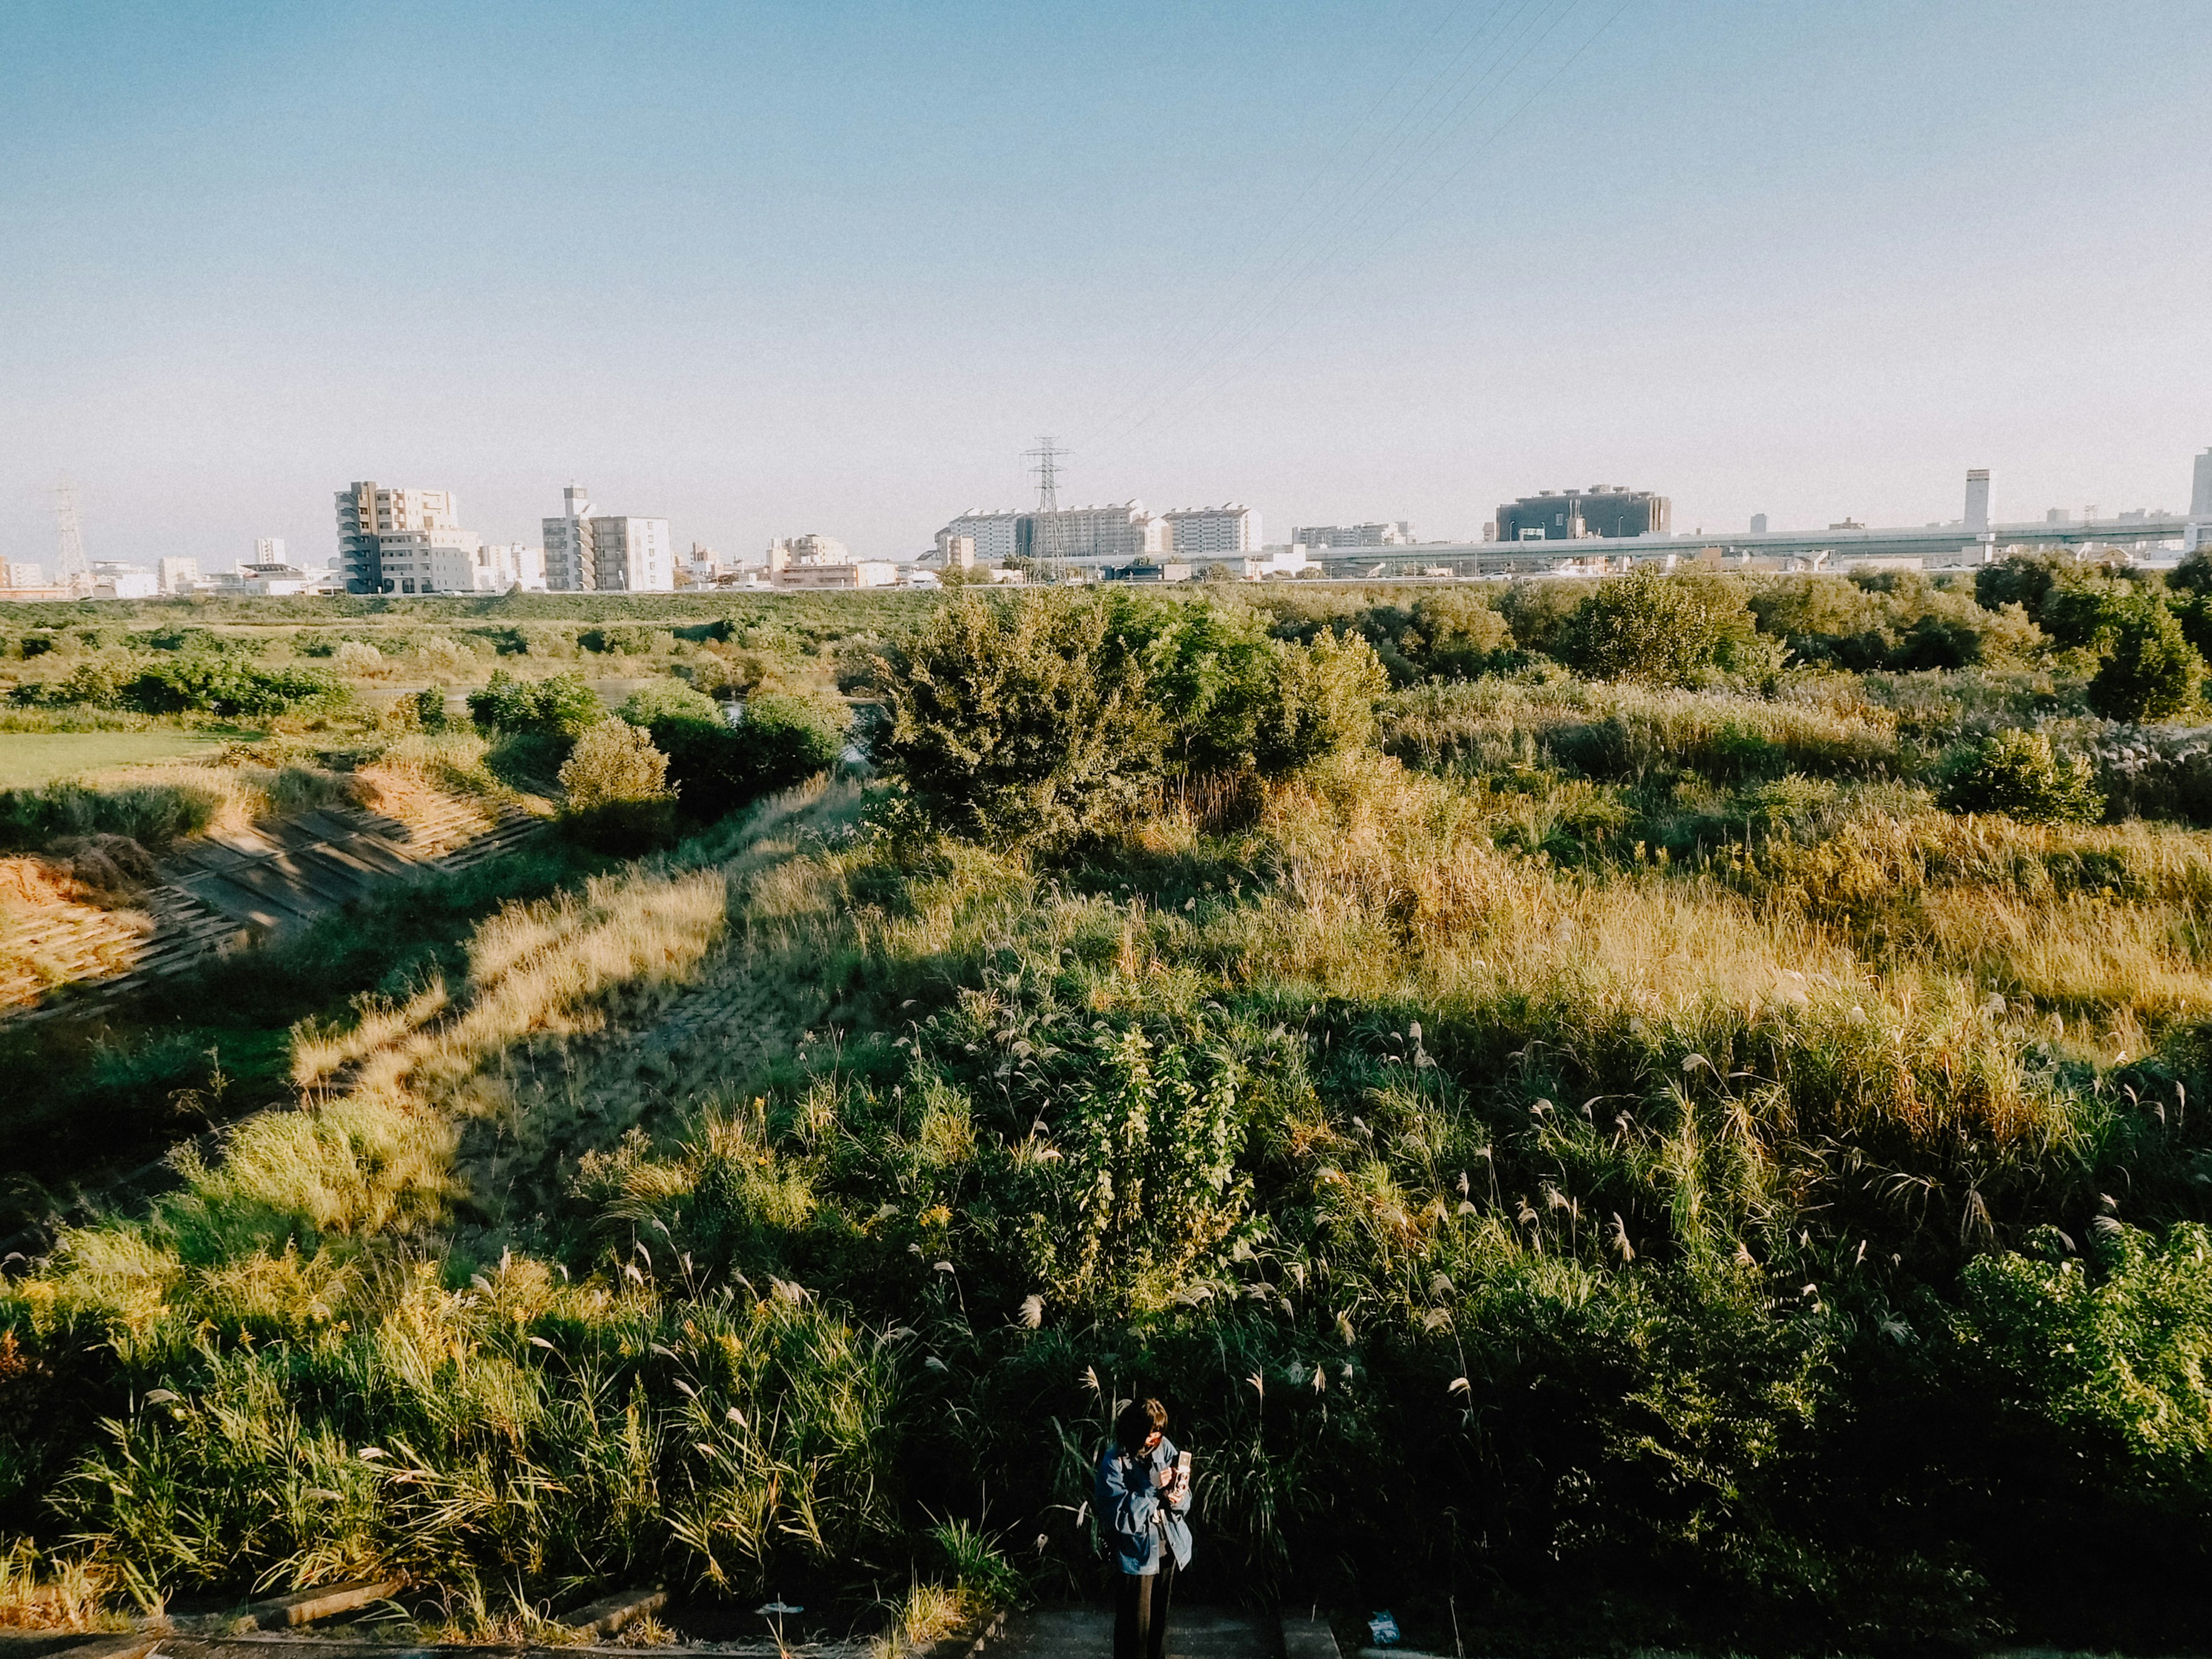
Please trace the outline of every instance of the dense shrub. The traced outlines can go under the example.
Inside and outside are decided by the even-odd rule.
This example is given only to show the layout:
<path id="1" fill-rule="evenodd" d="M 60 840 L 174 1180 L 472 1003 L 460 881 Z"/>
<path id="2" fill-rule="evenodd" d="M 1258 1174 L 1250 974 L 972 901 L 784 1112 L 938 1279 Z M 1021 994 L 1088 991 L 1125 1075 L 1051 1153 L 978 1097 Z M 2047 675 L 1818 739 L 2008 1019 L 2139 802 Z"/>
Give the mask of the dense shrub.
<path id="1" fill-rule="evenodd" d="M 673 640 L 669 629 L 636 625 L 605 626 L 583 631 L 578 635 L 578 644 L 592 653 L 641 655 L 665 651 Z"/>
<path id="2" fill-rule="evenodd" d="M 2142 595 L 2112 609 L 2113 618 L 2105 658 L 2087 690 L 2090 707 L 2106 719 L 2125 721 L 2162 720 L 2197 709 L 2206 665 L 2165 604 L 2156 595 Z"/>
<path id="3" fill-rule="evenodd" d="M 2106 803 L 2095 787 L 2094 765 L 2085 757 L 2058 758 L 2047 734 L 2008 728 L 1960 750 L 1948 758 L 1939 793 L 1940 803 L 1950 811 L 1996 813 L 2032 823 L 2089 822 L 2101 816 Z"/>
<path id="4" fill-rule="evenodd" d="M 2052 553 L 2017 554 L 1977 569 L 1974 580 L 1974 597 L 1982 606 L 1993 611 L 2017 604 L 2030 617 L 2039 614 L 2045 599 L 2069 568 L 2061 556 Z"/>
<path id="5" fill-rule="evenodd" d="M 2056 647 L 2099 653 L 2108 649 L 2118 629 L 2133 608 L 2134 594 L 2128 587 L 2100 577 L 2080 577 L 2055 582 L 2036 612 L 2038 623 Z"/>
<path id="6" fill-rule="evenodd" d="M 573 833 L 590 846 L 623 855 L 634 855 L 667 841 L 672 836 L 677 794 L 668 785 L 669 758 L 656 748 L 648 732 L 622 720 L 605 720 L 584 729 L 558 774 L 565 796 L 563 815 Z"/>
<path id="7" fill-rule="evenodd" d="M 1127 814 L 1164 775 L 1246 771 L 1273 775 L 1367 738 L 1387 678 L 1366 641 L 1323 632 L 1309 645 L 1273 639 L 1249 611 L 1204 599 L 1025 595 L 1009 602 L 963 593 L 876 660 L 888 719 L 874 748 L 924 812 L 942 826 L 994 845 L 1064 845 Z"/>
<path id="8" fill-rule="evenodd" d="M 1160 768 L 1168 732 L 1165 717 L 1152 697 L 1140 649 L 1115 629 L 1116 608 L 1103 598 L 1070 601 L 1028 593 L 1006 603 L 963 592 L 882 655 L 878 673 L 889 720 L 874 745 L 878 758 L 926 813 L 947 828 L 991 844 L 1060 843 L 1101 828 L 1140 801 Z"/>
<path id="9" fill-rule="evenodd" d="M 714 819 L 769 793 L 795 786 L 835 765 L 842 751 L 850 716 L 842 703 L 796 694 L 765 692 L 747 701 L 738 723 L 732 726 L 712 699 L 673 684 L 641 691 L 624 703 L 622 718 L 647 726 L 656 746 L 670 757 L 670 777 L 680 791 L 684 811 L 696 819 Z"/>
<path id="10" fill-rule="evenodd" d="M 509 732 L 574 738 L 606 717 L 606 708 L 579 674 L 564 674 L 534 682 L 520 680 L 504 670 L 496 670 L 483 689 L 470 694 L 466 701 L 472 720 L 479 726 Z"/>
<path id="11" fill-rule="evenodd" d="M 1261 593 L 1252 603 L 1275 615 L 1272 631 L 1276 637 L 1308 644 L 1329 630 L 1358 635 L 1370 646 L 1394 684 L 1406 686 L 1429 678 L 1468 678 L 1523 663 L 1528 655 L 1516 643 L 1511 627 L 1483 592 L 1445 590 L 1420 592 L 1408 603 L 1395 596 L 1381 599 L 1340 593 Z"/>
<path id="12" fill-rule="evenodd" d="M 1791 576 L 1756 582 L 1747 599 L 1761 632 L 1781 639 L 1798 663 L 1864 672 L 1956 669 L 2027 660 L 2045 642 L 2044 636 L 2016 599 L 1985 608 L 1966 592 L 1940 586 L 1917 571 L 1858 574 L 1847 580 L 1827 576 Z"/>
<path id="13" fill-rule="evenodd" d="M 258 668 L 228 657 L 191 653 L 132 674 L 117 694 L 121 706 L 154 715 L 197 712 L 247 718 L 263 718 L 309 709 L 335 709 L 349 702 L 351 694 L 333 673 L 314 668 Z"/>
<path id="14" fill-rule="evenodd" d="M 1524 579 L 1510 582 L 1499 598 L 1498 609 L 1510 627 L 1515 644 L 1521 649 L 1565 662 L 1572 625 L 1588 595 L 1580 584 L 1557 580 Z"/>
<path id="15" fill-rule="evenodd" d="M 1723 583 L 1686 575 L 1668 576 L 1648 564 L 1623 577 L 1605 580 L 1588 597 L 1560 635 L 1558 649 L 1563 659 L 1582 674 L 1598 680 L 1628 680 L 1655 684 L 1686 685 L 1718 657 L 1726 643 L 1747 640 L 1755 629 L 1741 596 Z"/>

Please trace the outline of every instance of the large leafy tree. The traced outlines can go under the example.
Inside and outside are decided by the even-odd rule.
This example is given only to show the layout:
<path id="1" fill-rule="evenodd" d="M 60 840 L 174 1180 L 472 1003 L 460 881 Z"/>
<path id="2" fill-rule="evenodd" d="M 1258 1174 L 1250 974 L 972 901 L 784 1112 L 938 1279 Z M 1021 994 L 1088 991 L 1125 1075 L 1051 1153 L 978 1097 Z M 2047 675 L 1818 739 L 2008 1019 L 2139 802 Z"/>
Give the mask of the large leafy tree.
<path id="1" fill-rule="evenodd" d="M 2088 702 L 2097 713 L 2114 720 L 2151 720 L 2170 719 L 2198 708 L 2206 665 L 2171 611 L 2158 596 L 2146 594 L 2117 608 L 2109 650 L 2088 688 Z"/>

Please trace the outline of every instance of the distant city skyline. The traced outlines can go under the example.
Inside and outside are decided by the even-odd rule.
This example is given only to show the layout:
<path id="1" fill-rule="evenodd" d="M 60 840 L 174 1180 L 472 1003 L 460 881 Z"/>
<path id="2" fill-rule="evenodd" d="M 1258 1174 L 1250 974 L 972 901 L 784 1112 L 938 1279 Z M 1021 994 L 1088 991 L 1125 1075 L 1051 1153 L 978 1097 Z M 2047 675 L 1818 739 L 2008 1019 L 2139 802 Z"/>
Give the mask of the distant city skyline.
<path id="1" fill-rule="evenodd" d="M 2187 0 L 1870 0 L 1826 9 L 1759 0 L 1536 0 L 1530 5 L 1235 0 L 1208 8 L 848 3 L 284 7 L 251 0 L 216 11 L 28 2 L 0 16 L 0 560 L 53 565 L 55 478 L 71 475 L 90 559 L 231 565 L 273 537 L 312 569 L 337 550 L 330 493 L 349 479 L 392 478 L 456 495 L 486 542 L 531 541 L 571 481 L 732 556 L 809 527 L 870 558 L 913 556 L 964 507 L 1035 506 L 1020 455 L 1041 431 L 1062 437 L 1062 502 L 1250 503 L 1274 526 L 1412 520 L 1428 539 L 1475 539 L 1498 501 L 1603 478 L 1669 496 L 1680 532 L 1955 520 L 1966 469 L 1990 468 L 1996 520 L 2191 503 L 2193 459 L 2212 441 L 2211 149 L 2201 141 L 2212 35 Z M 331 64 L 380 65 L 370 104 L 336 95 Z M 546 99 L 582 63 L 606 97 Z"/>

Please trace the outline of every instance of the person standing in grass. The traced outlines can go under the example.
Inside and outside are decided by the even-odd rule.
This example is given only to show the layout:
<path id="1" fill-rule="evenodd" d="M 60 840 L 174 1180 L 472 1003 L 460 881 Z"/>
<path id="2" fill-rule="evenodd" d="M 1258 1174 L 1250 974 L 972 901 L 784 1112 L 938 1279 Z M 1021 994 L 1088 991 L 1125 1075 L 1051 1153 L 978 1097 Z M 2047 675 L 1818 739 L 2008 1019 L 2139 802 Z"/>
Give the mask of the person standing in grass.
<path id="1" fill-rule="evenodd" d="M 1180 1464 L 1176 1448 L 1164 1437 L 1168 1413 L 1156 1398 L 1131 1402 L 1117 1417 L 1115 1437 L 1101 1455 L 1095 1503 L 1109 1534 L 1116 1571 L 1114 1659 L 1164 1659 L 1173 1574 L 1190 1563 L 1192 1545 L 1187 1520 L 1192 1500 L 1187 1467 Z"/>

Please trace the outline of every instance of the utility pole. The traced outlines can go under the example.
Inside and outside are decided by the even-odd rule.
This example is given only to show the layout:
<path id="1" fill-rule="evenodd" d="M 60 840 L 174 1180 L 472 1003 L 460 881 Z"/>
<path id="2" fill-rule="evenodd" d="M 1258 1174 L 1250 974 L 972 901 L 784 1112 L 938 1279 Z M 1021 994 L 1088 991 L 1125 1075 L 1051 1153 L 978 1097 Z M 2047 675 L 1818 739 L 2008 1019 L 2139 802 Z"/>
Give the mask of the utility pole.
<path id="1" fill-rule="evenodd" d="M 1041 574 L 1048 582 L 1057 583 L 1063 579 L 1061 536 L 1057 495 L 1058 464 L 1069 453 L 1058 446 L 1053 435 L 1041 436 L 1037 447 L 1024 453 L 1024 459 L 1033 463 L 1030 470 L 1038 477 L 1037 522 L 1042 533 L 1042 548 L 1032 550 Z"/>
<path id="2" fill-rule="evenodd" d="M 58 531 L 57 585 L 68 586 L 75 594 L 90 591 L 91 573 L 84 549 L 76 507 L 76 485 L 65 474 L 58 480 L 54 494 Z"/>

